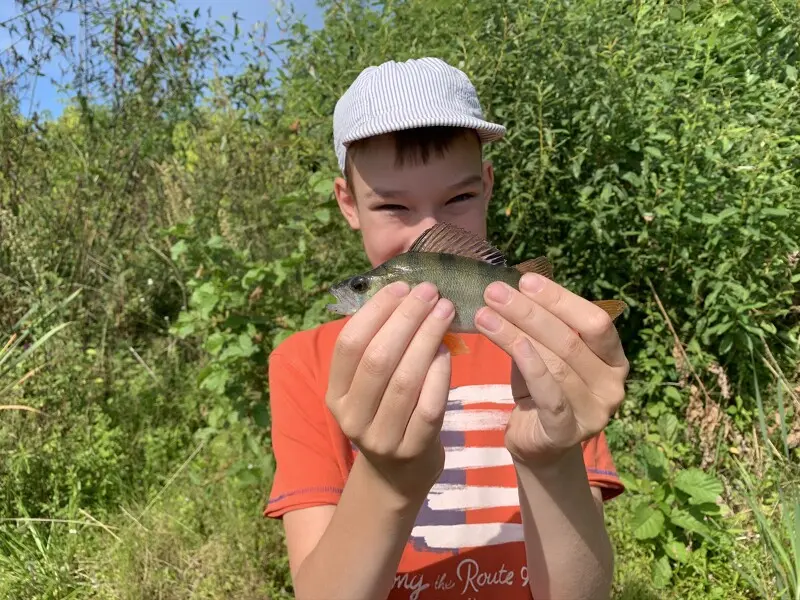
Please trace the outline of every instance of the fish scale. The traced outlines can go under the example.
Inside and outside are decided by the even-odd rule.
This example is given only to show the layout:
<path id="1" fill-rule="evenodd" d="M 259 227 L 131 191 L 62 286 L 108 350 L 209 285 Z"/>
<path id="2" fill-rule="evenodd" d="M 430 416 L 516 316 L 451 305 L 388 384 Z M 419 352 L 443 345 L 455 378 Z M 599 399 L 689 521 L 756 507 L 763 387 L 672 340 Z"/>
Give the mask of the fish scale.
<path id="1" fill-rule="evenodd" d="M 451 301 L 455 308 L 455 315 L 450 330 L 456 333 L 473 333 L 477 331 L 474 324 L 475 315 L 484 304 L 484 289 L 494 281 L 502 281 L 516 289 L 523 273 L 514 268 L 491 265 L 483 261 L 451 254 L 417 252 L 400 255 L 384 263 L 386 270 L 386 281 L 404 281 L 412 287 L 425 282 L 435 283 L 440 296 Z"/>

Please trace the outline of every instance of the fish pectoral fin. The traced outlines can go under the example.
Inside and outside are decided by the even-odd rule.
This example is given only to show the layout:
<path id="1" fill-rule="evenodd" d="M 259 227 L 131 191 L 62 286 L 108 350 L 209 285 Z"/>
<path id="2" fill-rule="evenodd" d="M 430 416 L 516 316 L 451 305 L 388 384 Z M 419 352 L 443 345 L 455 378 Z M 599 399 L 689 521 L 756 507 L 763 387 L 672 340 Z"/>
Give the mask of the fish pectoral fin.
<path id="1" fill-rule="evenodd" d="M 618 300 L 598 300 L 592 302 L 608 313 L 612 320 L 614 320 L 623 313 L 627 306 L 625 302 Z"/>
<path id="2" fill-rule="evenodd" d="M 418 252 L 452 254 L 485 262 L 498 266 L 506 266 L 506 260 L 502 252 L 481 237 L 452 224 L 443 222 L 433 226 L 425 231 L 418 237 L 409 250 L 409 252 Z"/>
<path id="3" fill-rule="evenodd" d="M 549 279 L 553 279 L 553 267 L 549 260 L 546 257 L 543 256 L 527 260 L 521 263 L 514 265 L 514 268 L 521 273 L 537 273 Z"/>
<path id="4" fill-rule="evenodd" d="M 443 343 L 448 349 L 452 357 L 469 353 L 469 349 L 464 340 L 460 335 L 453 333 L 446 333 L 443 339 Z"/>

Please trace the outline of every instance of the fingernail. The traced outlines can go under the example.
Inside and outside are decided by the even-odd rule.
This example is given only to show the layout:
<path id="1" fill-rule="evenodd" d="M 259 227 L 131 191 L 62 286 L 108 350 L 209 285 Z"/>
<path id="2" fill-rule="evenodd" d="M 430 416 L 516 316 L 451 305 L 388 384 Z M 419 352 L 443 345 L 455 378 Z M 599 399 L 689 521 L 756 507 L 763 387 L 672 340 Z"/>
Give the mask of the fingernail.
<path id="1" fill-rule="evenodd" d="M 410 289 L 406 282 L 398 281 L 391 284 L 388 288 L 391 293 L 399 297 L 404 297 L 409 293 Z"/>
<path id="2" fill-rule="evenodd" d="M 433 310 L 433 314 L 438 317 L 444 319 L 450 316 L 454 309 L 453 303 L 444 298 L 440 298 Z"/>
<path id="3" fill-rule="evenodd" d="M 421 283 L 417 288 L 415 293 L 417 297 L 425 302 L 430 302 L 436 297 L 437 293 L 436 287 L 430 283 Z"/>
<path id="4" fill-rule="evenodd" d="M 479 314 L 477 320 L 479 325 L 489 331 L 493 332 L 499 330 L 501 326 L 501 322 L 498 316 L 492 310 L 482 310 Z"/>
<path id="5" fill-rule="evenodd" d="M 543 289 L 545 281 L 544 277 L 536 273 L 527 273 L 522 276 L 520 284 L 524 290 L 533 293 L 538 292 Z"/>
<path id="6" fill-rule="evenodd" d="M 492 300 L 499 303 L 507 303 L 511 296 L 511 292 L 506 284 L 498 282 L 493 282 L 487 289 L 487 296 Z"/>
<path id="7" fill-rule="evenodd" d="M 445 344 L 441 344 L 438 349 L 437 352 L 438 355 L 445 355 L 449 354 L 449 350 Z"/>

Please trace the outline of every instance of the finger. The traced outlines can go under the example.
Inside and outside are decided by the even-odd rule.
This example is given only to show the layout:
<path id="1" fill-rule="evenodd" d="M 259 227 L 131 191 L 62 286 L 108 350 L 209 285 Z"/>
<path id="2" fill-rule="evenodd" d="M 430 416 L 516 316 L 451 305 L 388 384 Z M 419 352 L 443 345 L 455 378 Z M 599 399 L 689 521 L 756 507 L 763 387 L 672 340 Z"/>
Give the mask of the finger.
<path id="1" fill-rule="evenodd" d="M 347 401 L 359 404 L 358 410 L 354 412 L 353 420 L 358 421 L 352 424 L 357 428 L 365 426 L 371 423 L 386 389 L 388 383 L 414 335 L 433 308 L 438 298 L 438 293 L 434 284 L 424 283 L 415 287 L 397 308 L 369 343 L 357 367 L 347 397 Z"/>
<path id="2" fill-rule="evenodd" d="M 427 374 L 445 335 L 455 315 L 455 311 L 452 302 L 441 297 L 434 308 L 422 324 L 412 339 L 391 377 L 372 421 L 372 431 L 381 438 L 381 444 L 387 444 L 393 448 L 397 448 L 404 437 L 409 420 L 416 406 Z"/>
<path id="3" fill-rule="evenodd" d="M 410 291 L 409 286 L 403 282 L 395 282 L 379 290 L 347 323 L 342 329 L 338 337 L 331 360 L 328 390 L 329 396 L 334 399 L 339 399 L 347 393 L 359 363 L 368 345 Z"/>
<path id="4" fill-rule="evenodd" d="M 451 357 L 446 347 L 440 346 L 427 373 L 415 408 L 409 420 L 404 437 L 399 447 L 400 455 L 409 457 L 418 456 L 440 435 L 442 427 L 449 393 L 451 378 Z"/>
<path id="5" fill-rule="evenodd" d="M 494 282 L 486 288 L 484 295 L 489 310 L 480 310 L 476 316 L 476 325 L 480 331 L 504 347 L 510 348 L 514 341 L 520 336 L 524 336 L 537 343 L 537 349 L 544 348 L 551 354 L 561 359 L 561 365 L 557 361 L 554 365 L 561 371 L 561 379 L 556 375 L 560 382 L 575 374 L 586 383 L 598 380 L 607 372 L 608 367 L 588 346 L 577 332 L 540 305 L 523 294 L 502 282 Z"/>
<path id="6" fill-rule="evenodd" d="M 602 403 L 597 403 L 597 395 L 607 391 L 611 396 L 611 390 L 602 389 L 598 392 L 589 388 L 586 382 L 575 372 L 571 366 L 543 345 L 531 339 L 519 328 L 488 307 L 483 307 L 478 311 L 475 321 L 479 330 L 514 359 L 517 347 L 527 342 L 531 343 L 535 350 L 534 363 L 547 370 L 548 378 L 560 390 L 559 394 L 564 396 L 571 404 L 572 411 L 580 418 L 594 418 Z M 609 378 L 603 377 L 596 382 L 592 382 L 594 386 L 603 385 Z M 519 364 L 520 370 L 527 365 Z M 528 356 L 519 354 L 518 357 Z"/>
<path id="7" fill-rule="evenodd" d="M 512 388 L 525 388 L 526 392 L 519 396 L 515 395 L 515 400 L 520 410 L 524 412 L 535 410 L 548 444 L 557 447 L 572 443 L 581 432 L 572 405 L 567 401 L 561 387 L 555 380 L 541 357 L 527 338 L 521 337 L 513 345 L 510 351 L 514 366 L 512 370 Z M 530 431 L 522 432 L 523 436 L 534 436 L 538 434 L 531 426 Z M 527 425 L 531 425 L 532 419 L 525 419 Z M 519 385 L 520 378 L 524 381 L 524 385 Z"/>
<path id="8" fill-rule="evenodd" d="M 535 340 L 568 363 L 579 375 L 589 381 L 608 367 L 598 356 L 594 354 L 577 332 L 560 319 L 521 292 L 502 282 L 494 282 L 484 291 L 487 305 L 531 338 Z"/>
<path id="9" fill-rule="evenodd" d="M 538 303 L 569 327 L 578 332 L 594 353 L 611 366 L 627 368 L 627 361 L 620 339 L 613 321 L 607 312 L 592 302 L 573 293 L 553 281 L 534 273 L 527 273 L 521 278 L 519 286 L 521 292 Z"/>
<path id="10" fill-rule="evenodd" d="M 487 305 L 491 307 L 531 339 L 558 381 L 568 385 L 576 375 L 598 395 L 610 398 L 617 398 L 620 378 L 617 373 L 610 377 L 609 365 L 598 356 L 576 331 L 536 302 L 520 292 L 501 282 L 496 282 L 487 287 L 485 294 Z"/>

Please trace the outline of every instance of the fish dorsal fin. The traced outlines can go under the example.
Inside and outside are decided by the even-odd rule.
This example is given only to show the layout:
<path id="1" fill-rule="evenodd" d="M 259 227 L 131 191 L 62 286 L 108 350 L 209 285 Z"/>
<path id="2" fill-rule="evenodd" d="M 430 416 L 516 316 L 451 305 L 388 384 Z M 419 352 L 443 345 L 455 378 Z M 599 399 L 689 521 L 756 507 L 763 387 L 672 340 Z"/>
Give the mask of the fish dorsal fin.
<path id="1" fill-rule="evenodd" d="M 439 223 L 422 233 L 410 248 L 408 252 L 423 252 L 452 254 L 483 261 L 496 266 L 506 266 L 506 261 L 501 251 L 494 247 L 489 242 L 470 232 L 451 224 L 445 223 Z"/>
<path id="2" fill-rule="evenodd" d="M 553 279 L 553 267 L 549 260 L 546 257 L 542 256 L 537 258 L 527 260 L 513 266 L 521 273 L 537 273 L 549 279 Z"/>
<path id="3" fill-rule="evenodd" d="M 598 300 L 592 302 L 608 313 L 612 320 L 614 320 L 624 312 L 627 307 L 626 303 L 620 300 Z"/>

